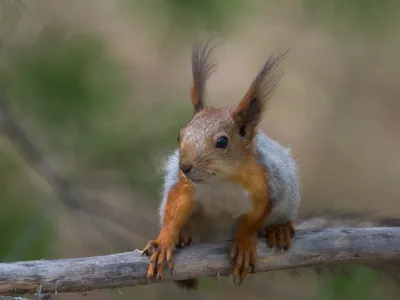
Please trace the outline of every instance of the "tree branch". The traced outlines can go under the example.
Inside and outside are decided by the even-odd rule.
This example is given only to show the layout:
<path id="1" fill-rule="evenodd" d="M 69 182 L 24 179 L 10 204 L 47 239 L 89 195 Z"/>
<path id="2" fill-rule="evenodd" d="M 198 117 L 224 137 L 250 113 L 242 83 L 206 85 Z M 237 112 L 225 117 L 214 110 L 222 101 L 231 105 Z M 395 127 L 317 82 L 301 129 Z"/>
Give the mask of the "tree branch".
<path id="1" fill-rule="evenodd" d="M 144 285 L 149 284 L 146 275 L 149 258 L 141 256 L 141 251 L 137 250 L 132 252 L 93 257 L 47 261 L 43 260 L 0 264 L 0 294 L 19 293 L 34 293 L 40 285 L 43 293 L 86 291 L 97 289 L 111 289 L 127 286 Z M 258 242 L 258 258 L 255 272 L 262 272 L 274 270 L 294 269 L 302 267 L 314 267 L 338 264 L 342 266 L 346 264 L 356 263 L 371 266 L 383 266 L 384 272 L 388 262 L 392 268 L 400 259 L 400 228 L 388 227 L 380 228 L 351 228 L 298 231 L 291 250 L 286 252 L 274 251 L 266 247 L 264 239 Z M 189 247 L 176 253 L 174 273 L 165 272 L 164 281 L 169 281 L 201 276 L 225 276 L 229 274 L 230 270 L 228 259 L 227 243 L 221 244 L 204 244 Z M 152 283 L 160 282 L 153 279 Z"/>

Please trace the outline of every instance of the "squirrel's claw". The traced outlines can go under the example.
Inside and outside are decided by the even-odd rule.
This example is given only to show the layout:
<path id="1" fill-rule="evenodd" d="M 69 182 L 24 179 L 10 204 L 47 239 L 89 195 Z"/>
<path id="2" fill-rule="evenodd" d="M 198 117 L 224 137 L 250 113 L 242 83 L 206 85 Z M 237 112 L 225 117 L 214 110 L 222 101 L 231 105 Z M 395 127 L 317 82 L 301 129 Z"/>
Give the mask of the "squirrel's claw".
<path id="1" fill-rule="evenodd" d="M 276 247 L 282 250 L 287 250 L 291 248 L 292 244 L 292 240 L 294 236 L 296 231 L 291 220 L 283 224 L 272 225 L 265 228 L 265 232 L 268 246 L 271 248 L 275 248 Z"/>
<path id="2" fill-rule="evenodd" d="M 172 248 L 167 249 L 166 258 L 169 270 L 170 270 L 170 274 L 172 275 L 174 267 L 173 260 L 173 252 Z"/>
<path id="3" fill-rule="evenodd" d="M 247 276 L 249 268 L 251 268 L 251 272 L 254 272 L 254 268 L 256 261 L 256 241 L 255 237 L 246 237 L 242 239 L 234 240 L 231 245 L 230 252 L 230 260 L 232 268 L 233 283 L 240 285 Z"/>
<path id="4" fill-rule="evenodd" d="M 152 240 L 150 241 L 149 241 L 145 248 L 144 248 L 142 252 L 142 256 L 147 255 L 145 256 L 150 256 L 154 247 L 155 249 L 157 246 L 157 241 L 153 240 Z"/>
<path id="5" fill-rule="evenodd" d="M 142 253 L 142 257 L 144 255 L 151 256 L 149 265 L 147 273 L 147 277 L 149 280 L 154 277 L 157 268 L 157 272 L 156 277 L 159 280 L 163 278 L 164 272 L 164 264 L 166 260 L 171 274 L 173 270 L 173 246 L 166 246 L 161 244 L 157 241 L 152 240 L 148 243 Z M 152 253 L 153 248 L 156 250 Z"/>
<path id="6" fill-rule="evenodd" d="M 192 238 L 189 236 L 190 237 L 186 237 L 180 236 L 179 239 L 179 241 L 177 245 L 178 248 L 183 248 L 187 246 L 194 245 Z"/>

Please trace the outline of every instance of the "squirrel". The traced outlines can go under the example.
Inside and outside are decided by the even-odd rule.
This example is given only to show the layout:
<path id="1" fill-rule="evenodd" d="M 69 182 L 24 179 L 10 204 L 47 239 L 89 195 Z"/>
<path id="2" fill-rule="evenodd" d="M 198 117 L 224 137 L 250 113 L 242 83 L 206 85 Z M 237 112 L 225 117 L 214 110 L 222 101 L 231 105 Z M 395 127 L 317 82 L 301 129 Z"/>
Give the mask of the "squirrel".
<path id="1" fill-rule="evenodd" d="M 191 101 L 194 111 L 192 119 L 180 132 L 178 139 L 179 146 L 166 162 L 163 195 L 159 211 L 161 227 L 158 237 L 147 244 L 141 255 L 151 256 L 146 277 L 161 279 L 164 273 L 164 265 L 166 261 L 171 274 L 173 269 L 173 254 L 176 246 L 187 246 L 194 242 L 200 243 L 230 240 L 229 253 L 232 268 L 233 282 L 239 284 L 245 279 L 249 271 L 253 271 L 257 258 L 256 247 L 257 237 L 264 236 L 269 247 L 276 247 L 283 250 L 290 249 L 295 232 L 294 221 L 297 216 L 301 197 L 297 166 L 289 148 L 284 147 L 264 134 L 259 125 L 268 102 L 280 81 L 281 75 L 277 67 L 288 51 L 275 57 L 271 55 L 258 73 L 248 90 L 235 109 L 217 108 L 205 105 L 206 82 L 215 70 L 217 65 L 212 61 L 213 47 L 208 44 L 193 47 L 191 60 L 193 81 L 190 92 Z M 183 288 L 194 289 L 198 288 L 198 279 L 188 279 L 174 282 Z"/>

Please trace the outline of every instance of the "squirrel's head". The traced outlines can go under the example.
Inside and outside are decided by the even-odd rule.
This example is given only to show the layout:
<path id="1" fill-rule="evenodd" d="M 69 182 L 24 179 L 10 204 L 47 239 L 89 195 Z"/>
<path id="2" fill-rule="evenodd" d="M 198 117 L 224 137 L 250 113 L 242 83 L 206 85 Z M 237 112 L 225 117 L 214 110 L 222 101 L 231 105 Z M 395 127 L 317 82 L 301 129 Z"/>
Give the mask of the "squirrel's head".
<path id="1" fill-rule="evenodd" d="M 262 115 L 266 108 L 266 104 L 279 82 L 280 74 L 276 72 L 278 63 L 287 52 L 275 58 L 270 57 L 259 72 L 245 95 L 235 109 L 214 108 L 205 105 L 205 83 L 217 66 L 211 62 L 213 48 L 209 48 L 207 44 L 203 48 L 194 47 L 192 55 L 192 66 L 193 82 L 191 90 L 191 99 L 194 110 L 194 115 L 192 119 L 181 131 L 178 138 L 180 155 L 179 164 L 181 172 L 188 178 L 196 183 L 204 183 L 233 178 L 248 160 L 254 158 L 254 141 Z"/>

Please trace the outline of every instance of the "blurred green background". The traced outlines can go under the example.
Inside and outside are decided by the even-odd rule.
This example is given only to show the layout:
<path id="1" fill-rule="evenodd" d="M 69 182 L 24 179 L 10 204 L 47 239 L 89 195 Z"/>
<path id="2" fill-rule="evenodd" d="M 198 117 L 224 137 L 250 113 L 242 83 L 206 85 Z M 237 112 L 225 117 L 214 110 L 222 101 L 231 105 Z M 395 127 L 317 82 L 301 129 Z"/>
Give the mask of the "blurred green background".
<path id="1" fill-rule="evenodd" d="M 285 67 L 286 77 L 263 126 L 267 133 L 291 147 L 299 162 L 304 190 L 304 211 L 334 206 L 351 210 L 372 209 L 378 212 L 398 213 L 400 166 L 389 159 L 400 149 L 400 142 L 394 138 L 400 114 L 398 76 L 400 42 L 398 36 L 399 1 L 346 0 L 259 1 L 187 0 L 128 0 L 71 2 L 43 0 L 33 2 L 4 0 L 0 4 L 0 101 L 48 161 L 46 165 L 71 182 L 71 186 L 60 180 L 46 180 L 47 169 L 40 157 L 29 155 L 29 146 L 21 145 L 21 138 L 11 130 L 1 110 L 0 163 L 0 227 L 3 239 L 0 245 L 1 261 L 10 261 L 90 255 L 140 248 L 156 232 L 157 220 L 156 212 L 162 185 L 162 161 L 177 145 L 176 139 L 179 129 L 192 117 L 188 94 L 190 79 L 190 47 L 192 42 L 209 35 L 217 36 L 226 46 L 222 49 L 220 69 L 210 83 L 210 97 L 213 103 L 233 105 L 239 99 L 261 63 L 270 52 L 286 47 L 292 48 L 293 55 Z M 286 280 L 281 290 L 271 291 L 253 277 L 248 287 L 239 292 L 226 291 L 227 286 L 205 278 L 201 292 L 206 297 L 219 299 L 245 296 L 250 298 L 279 299 L 392 299 L 396 292 L 383 276 L 365 268 L 357 268 L 344 275 L 310 279 L 307 283 Z M 150 288 L 136 288 L 136 293 L 148 293 L 150 298 L 184 297 L 168 284 Z M 105 292 L 95 298 L 127 297 L 114 292 Z M 288 295 L 286 285 L 296 285 L 297 294 Z M 63 205 L 75 199 L 81 206 L 77 208 Z M 81 218 L 81 209 L 88 214 Z M 72 193 L 78 188 L 83 194 Z"/>

